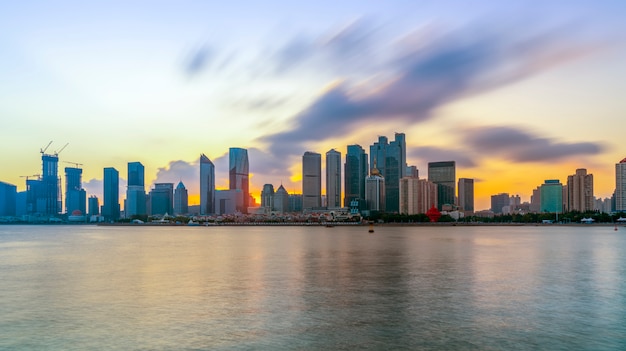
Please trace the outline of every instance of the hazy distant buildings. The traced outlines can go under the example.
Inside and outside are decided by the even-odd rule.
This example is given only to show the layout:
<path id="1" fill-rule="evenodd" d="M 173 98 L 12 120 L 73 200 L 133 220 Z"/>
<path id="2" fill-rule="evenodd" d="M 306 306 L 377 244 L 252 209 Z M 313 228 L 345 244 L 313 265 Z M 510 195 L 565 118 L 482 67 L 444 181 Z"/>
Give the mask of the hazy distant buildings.
<path id="1" fill-rule="evenodd" d="M 306 151 L 302 158 L 302 205 L 303 210 L 307 210 L 319 208 L 321 207 L 321 155 L 318 153 Z"/>
<path id="2" fill-rule="evenodd" d="M 399 212 L 400 200 L 399 187 L 400 179 L 406 175 L 407 168 L 406 159 L 406 142 L 404 133 L 395 133 L 395 140 L 389 143 L 387 137 L 379 136 L 378 142 L 370 146 L 370 164 L 372 165 L 376 162 L 376 167 L 384 179 L 385 187 L 385 211 L 390 212 Z"/>
<path id="3" fill-rule="evenodd" d="M 574 175 L 567 176 L 567 197 L 566 201 L 568 211 L 577 211 L 581 212 L 592 211 L 594 210 L 594 199 L 593 174 L 587 174 L 587 169 L 577 169 Z"/>
<path id="4" fill-rule="evenodd" d="M 243 190 L 239 189 L 231 189 L 227 190 L 215 190 L 215 214 L 222 215 L 241 213 L 240 209 L 243 205 L 244 200 L 243 195 Z"/>
<path id="5" fill-rule="evenodd" d="M 563 187 L 559 180 L 545 180 L 544 184 L 542 184 L 540 188 L 541 206 L 541 212 L 552 213 L 563 213 Z"/>
<path id="6" fill-rule="evenodd" d="M 533 190 L 531 198 L 530 207 L 530 211 L 534 213 L 538 213 L 541 212 L 541 188 L 540 186 Z"/>
<path id="7" fill-rule="evenodd" d="M 106 221 L 114 221 L 120 219 L 119 187 L 119 172 L 115 168 L 109 167 L 104 169 L 103 194 L 103 199 L 102 214 Z"/>
<path id="8" fill-rule="evenodd" d="M 79 215 L 76 211 L 80 211 L 80 215 L 84 215 L 87 213 L 86 208 L 86 192 L 82 187 L 82 169 L 75 167 L 77 168 L 66 167 L 65 170 L 66 181 L 65 204 L 65 212 L 69 215 Z"/>
<path id="9" fill-rule="evenodd" d="M 204 215 L 216 213 L 215 206 L 215 167 L 211 160 L 204 154 L 201 154 L 200 159 L 200 214 Z"/>
<path id="10" fill-rule="evenodd" d="M 146 203 L 145 182 L 145 173 L 144 166 L 139 162 L 130 162 L 128 165 L 128 182 L 126 196 L 125 209 L 124 209 L 126 218 L 130 218 L 133 216 L 141 216 L 147 214 Z"/>
<path id="11" fill-rule="evenodd" d="M 370 176 L 366 177 L 365 196 L 367 210 L 373 212 L 385 212 L 385 199 L 386 201 L 385 192 L 385 181 L 384 177 L 380 174 L 379 170 L 375 166 L 370 172 Z"/>
<path id="12" fill-rule="evenodd" d="M 508 207 L 506 208 L 510 208 L 510 198 L 508 193 L 499 193 L 501 194 L 493 195 L 491 197 L 491 211 L 495 214 L 503 214 L 503 208 Z M 507 209 L 506 214 L 510 213 Z"/>
<path id="13" fill-rule="evenodd" d="M 344 168 L 344 183 L 345 189 L 344 204 L 345 208 L 350 206 L 351 202 L 356 201 L 363 203 L 365 203 L 365 179 L 368 174 L 368 164 L 367 155 L 364 149 L 359 145 L 348 145 L 347 148 L 346 158 Z"/>
<path id="14" fill-rule="evenodd" d="M 438 209 L 441 210 L 444 205 L 455 205 L 456 184 L 455 161 L 445 161 L 441 162 L 434 162 L 428 163 L 428 180 L 438 185 Z"/>
<path id="15" fill-rule="evenodd" d="M 166 215 L 164 214 L 173 215 L 174 213 L 174 183 L 155 183 L 155 187 L 151 190 L 149 194 L 150 204 L 150 214 L 153 215 Z"/>
<path id="16" fill-rule="evenodd" d="M 626 212 L 626 158 L 625 158 L 615 165 L 615 173 L 616 185 L 614 199 L 615 197 L 615 212 Z"/>
<path id="17" fill-rule="evenodd" d="M 329 208 L 342 208 L 341 195 L 341 153 L 333 149 L 332 149 L 326 153 L 326 206 Z"/>
<path id="18" fill-rule="evenodd" d="M 270 211 L 274 210 L 274 198 L 275 194 L 273 185 L 271 184 L 265 184 L 263 187 L 261 194 L 261 207 L 263 207 L 269 210 Z"/>
<path id="19" fill-rule="evenodd" d="M 458 204 L 461 210 L 467 212 L 474 212 L 474 179 L 464 178 L 459 178 L 458 183 Z"/>
<path id="20" fill-rule="evenodd" d="M 17 192 L 17 186 L 0 181 L 0 216 L 16 216 Z"/>
<path id="21" fill-rule="evenodd" d="M 243 200 L 242 204 L 238 206 L 237 210 L 242 213 L 246 213 L 250 203 L 249 182 L 249 163 L 247 149 L 239 148 L 229 148 L 229 190 L 241 190 L 243 194 Z"/>

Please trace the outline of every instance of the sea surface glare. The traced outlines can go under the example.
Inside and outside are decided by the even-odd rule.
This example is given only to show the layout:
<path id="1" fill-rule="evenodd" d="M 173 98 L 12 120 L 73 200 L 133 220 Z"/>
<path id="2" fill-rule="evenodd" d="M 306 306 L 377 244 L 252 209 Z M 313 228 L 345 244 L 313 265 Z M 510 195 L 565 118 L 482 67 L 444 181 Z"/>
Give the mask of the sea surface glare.
<path id="1" fill-rule="evenodd" d="M 0 230 L 0 350 L 444 350 L 626 350 L 626 228 L 592 226 L 456 227 L 405 227 L 377 226 L 371 235 L 366 227 L 133 227 L 1 225 Z"/>

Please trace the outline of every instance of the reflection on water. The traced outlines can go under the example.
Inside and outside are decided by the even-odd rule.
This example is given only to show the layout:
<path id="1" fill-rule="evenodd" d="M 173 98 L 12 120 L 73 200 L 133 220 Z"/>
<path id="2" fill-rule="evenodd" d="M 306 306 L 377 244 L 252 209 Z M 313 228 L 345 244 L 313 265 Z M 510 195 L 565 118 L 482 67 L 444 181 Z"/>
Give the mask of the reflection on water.
<path id="1" fill-rule="evenodd" d="M 505 349 L 626 350 L 626 231 L 615 232 L 604 227 L 378 227 L 375 234 L 369 234 L 366 227 L 311 228 L 307 227 L 105 227 L 83 226 L 0 226 L 0 349 L 74 350 L 99 349 L 450 349 L 500 350 Z"/>

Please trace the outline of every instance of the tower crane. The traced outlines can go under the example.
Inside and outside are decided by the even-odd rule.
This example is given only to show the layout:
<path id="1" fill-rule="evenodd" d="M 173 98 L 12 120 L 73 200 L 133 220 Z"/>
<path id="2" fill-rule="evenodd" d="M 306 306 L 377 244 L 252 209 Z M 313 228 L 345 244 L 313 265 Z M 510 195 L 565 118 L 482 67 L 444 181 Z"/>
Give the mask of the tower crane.
<path id="1" fill-rule="evenodd" d="M 71 164 L 75 165 L 76 168 L 81 168 L 78 166 L 82 166 L 84 164 L 75 162 L 67 161 L 62 161 L 65 163 Z"/>
<path id="2" fill-rule="evenodd" d="M 46 147 L 40 149 L 40 153 L 43 154 L 44 154 L 49 147 L 52 143 L 54 141 L 50 141 L 47 145 Z"/>
<path id="3" fill-rule="evenodd" d="M 69 142 L 65 144 L 59 151 L 55 151 L 54 155 L 57 156 L 58 156 L 58 154 L 62 152 L 69 144 Z"/>

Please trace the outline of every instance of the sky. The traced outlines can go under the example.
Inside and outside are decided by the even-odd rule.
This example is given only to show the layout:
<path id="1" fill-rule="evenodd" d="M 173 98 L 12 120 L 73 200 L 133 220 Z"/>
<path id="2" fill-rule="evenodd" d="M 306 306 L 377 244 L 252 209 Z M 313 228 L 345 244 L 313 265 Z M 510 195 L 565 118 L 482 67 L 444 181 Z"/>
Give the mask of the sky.
<path id="1" fill-rule="evenodd" d="M 610 197 L 615 187 L 615 164 L 626 157 L 624 134 L 626 123 L 626 2 L 619 0 L 593 1 L 558 0 L 552 1 L 318 1 L 306 3 L 287 1 L 106 1 L 27 1 L 0 2 L 0 180 L 25 189 L 25 177 L 41 173 L 41 150 L 52 141 L 47 153 L 59 152 L 59 170 L 81 164 L 86 193 L 102 197 L 103 167 L 115 167 L 120 173 L 123 195 L 128 161 L 144 163 L 147 191 L 157 182 L 183 182 L 189 190 L 191 204 L 199 203 L 199 156 L 204 152 L 216 165 L 217 188 L 228 188 L 228 149 L 235 146 L 249 149 L 251 194 L 258 198 L 263 184 L 283 185 L 290 193 L 301 193 L 301 156 L 306 150 L 324 154 L 333 147 L 345 157 L 347 144 L 359 144 L 367 151 L 381 134 L 392 140 L 395 132 L 406 133 L 408 164 L 417 166 L 421 178 L 427 178 L 427 162 L 456 160 L 458 178 L 475 178 L 475 209 L 489 209 L 491 195 L 503 192 L 519 195 L 528 202 L 533 189 L 549 178 L 563 181 L 581 167 L 594 175 L 595 197 Z"/>

